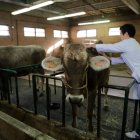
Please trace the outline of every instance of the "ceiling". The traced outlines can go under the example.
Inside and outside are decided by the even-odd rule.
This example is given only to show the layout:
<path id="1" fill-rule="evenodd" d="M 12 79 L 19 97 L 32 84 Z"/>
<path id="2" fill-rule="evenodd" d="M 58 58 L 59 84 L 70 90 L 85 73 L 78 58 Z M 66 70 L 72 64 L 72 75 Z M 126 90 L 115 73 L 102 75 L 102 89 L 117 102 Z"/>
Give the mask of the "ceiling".
<path id="1" fill-rule="evenodd" d="M 140 0 L 54 0 L 54 4 L 35 10 L 25 13 L 23 14 L 30 15 L 46 18 L 49 17 L 62 15 L 67 14 L 84 11 L 86 12 L 86 15 L 78 16 L 80 17 L 75 17 L 67 19 L 69 21 L 74 23 L 78 22 L 82 22 L 89 21 L 105 19 L 118 20 L 124 20 L 136 18 L 140 18 Z M 23 8 L 43 2 L 48 0 L 0 0 L 0 10 L 7 11 L 13 11 L 18 10 L 22 8 Z"/>

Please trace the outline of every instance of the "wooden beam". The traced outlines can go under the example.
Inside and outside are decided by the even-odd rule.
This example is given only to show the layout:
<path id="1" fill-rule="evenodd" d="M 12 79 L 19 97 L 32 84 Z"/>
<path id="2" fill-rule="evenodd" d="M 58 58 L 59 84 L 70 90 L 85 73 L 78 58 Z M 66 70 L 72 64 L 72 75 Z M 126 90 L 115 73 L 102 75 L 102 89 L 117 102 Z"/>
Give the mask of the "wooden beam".
<path id="1" fill-rule="evenodd" d="M 140 7 L 139 3 L 135 0 L 120 0 L 124 3 L 132 10 L 137 14 L 139 15 L 140 13 Z"/>

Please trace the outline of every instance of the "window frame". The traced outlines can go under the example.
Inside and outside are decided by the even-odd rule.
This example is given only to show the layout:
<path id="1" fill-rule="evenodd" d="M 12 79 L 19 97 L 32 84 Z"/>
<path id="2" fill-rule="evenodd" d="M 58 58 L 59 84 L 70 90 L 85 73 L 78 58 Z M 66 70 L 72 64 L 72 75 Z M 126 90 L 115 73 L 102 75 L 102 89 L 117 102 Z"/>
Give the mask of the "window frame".
<path id="1" fill-rule="evenodd" d="M 45 38 L 46 37 L 45 29 L 44 28 L 39 28 L 37 27 L 35 28 L 35 27 L 28 27 L 26 25 L 23 30 L 24 30 L 24 37 L 36 37 L 36 38 Z M 44 31 L 44 35 L 41 36 L 41 35 L 40 36 L 38 35 L 39 32 L 37 30 L 43 30 Z M 30 35 L 31 32 L 33 32 L 33 34 L 32 35 Z M 33 31 L 30 30 L 31 28 Z M 26 32 L 25 30 L 27 30 Z M 27 33 L 27 35 L 25 35 Z M 28 31 L 29 28 L 29 31 Z M 29 33 L 29 34 L 28 33 Z"/>
<path id="2" fill-rule="evenodd" d="M 78 30 L 76 35 L 78 39 L 79 38 L 86 38 L 97 37 L 97 29 L 81 29 L 83 30 Z M 95 35 L 88 35 L 88 31 L 90 31 L 93 30 L 95 31 Z M 78 36 L 80 35 L 77 35 L 81 33 L 79 32 L 83 32 L 84 33 L 85 31 L 85 35 Z"/>
<path id="3" fill-rule="evenodd" d="M 45 29 L 43 28 L 35 28 L 35 33 L 36 37 L 38 37 L 45 38 L 46 36 Z M 45 33 L 43 34 L 42 35 L 39 33 Z M 40 34 L 41 35 L 38 35 L 36 34 Z M 38 33 L 37 31 L 38 29 Z M 40 30 L 40 31 L 39 32 L 39 30 Z M 41 32 L 41 30 L 42 30 L 42 31 Z"/>
<path id="4" fill-rule="evenodd" d="M 118 26 L 116 27 L 109 27 L 108 32 L 108 36 L 120 36 L 120 27 Z M 119 31 L 119 34 L 115 34 L 114 32 L 114 34 L 110 34 L 111 30 L 110 32 L 110 29 L 115 29 L 118 28 L 119 29 L 118 33 Z"/>
<path id="5" fill-rule="evenodd" d="M 4 24 L 0 24 L 0 37 L 10 37 L 10 30 L 9 26 Z M 7 29 L 5 28 L 4 30 L 4 27 L 7 27 Z M 3 34 L 1 33 L 5 33 L 5 35 Z"/>
<path id="6" fill-rule="evenodd" d="M 53 30 L 53 37 L 56 38 L 69 38 L 68 33 L 68 31 L 64 30 Z M 55 35 L 55 32 L 59 32 L 57 33 Z M 58 36 L 56 35 L 59 34 Z"/>

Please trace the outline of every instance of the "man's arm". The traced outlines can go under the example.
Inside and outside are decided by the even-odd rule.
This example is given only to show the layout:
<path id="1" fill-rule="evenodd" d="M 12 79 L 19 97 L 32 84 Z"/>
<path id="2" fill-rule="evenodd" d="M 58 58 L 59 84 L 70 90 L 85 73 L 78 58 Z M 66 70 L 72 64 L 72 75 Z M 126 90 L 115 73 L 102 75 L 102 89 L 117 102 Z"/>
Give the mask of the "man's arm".
<path id="1" fill-rule="evenodd" d="M 111 57 L 110 60 L 111 60 L 111 64 L 114 64 L 112 65 L 116 64 L 120 64 L 124 63 L 123 59 L 120 57 Z"/>

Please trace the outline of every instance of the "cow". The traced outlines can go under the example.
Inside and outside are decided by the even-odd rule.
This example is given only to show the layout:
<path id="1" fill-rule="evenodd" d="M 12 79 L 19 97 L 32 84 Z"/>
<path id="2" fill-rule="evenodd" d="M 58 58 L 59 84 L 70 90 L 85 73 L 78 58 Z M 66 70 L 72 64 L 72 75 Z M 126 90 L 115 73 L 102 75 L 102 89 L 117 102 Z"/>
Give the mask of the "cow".
<path id="1" fill-rule="evenodd" d="M 30 68 L 26 69 L 25 67 L 31 65 L 37 64 L 41 64 L 42 60 L 46 57 L 46 53 L 44 49 L 40 46 L 34 45 L 28 45 L 26 46 L 0 46 L 0 68 L 3 69 L 15 69 L 17 72 L 17 76 L 24 76 L 34 72 L 44 74 L 44 70 L 41 67 L 37 69 Z M 2 73 L 0 73 L 0 77 L 2 77 Z M 42 87 L 42 91 L 43 89 L 43 85 L 42 85 L 41 89 Z M 16 69 L 19 68 L 21 69 Z"/>
<path id="2" fill-rule="evenodd" d="M 71 103 L 72 109 L 72 114 L 73 118 L 72 122 L 72 126 L 75 127 L 77 126 L 77 121 L 76 123 L 77 115 L 77 110 L 78 106 L 80 107 L 83 103 L 85 99 L 86 97 L 87 99 L 87 111 L 88 125 L 88 129 L 91 133 L 93 130 L 92 121 L 93 111 L 95 107 L 95 100 L 98 88 L 101 87 L 106 86 L 108 83 L 109 79 L 109 75 L 110 71 L 109 68 L 106 68 L 100 71 L 97 71 L 91 68 L 91 67 L 89 64 L 89 59 L 90 61 L 89 55 L 86 50 L 85 46 L 81 44 L 70 44 L 66 46 L 63 52 L 62 63 L 64 67 L 64 72 L 65 76 L 63 79 L 64 82 L 67 89 L 67 91 L 66 100 Z"/>
<path id="3" fill-rule="evenodd" d="M 9 69 L 17 67 L 25 66 L 35 64 L 39 64 L 44 59 L 46 55 L 45 51 L 42 47 L 34 45 L 30 45 L 26 46 L 0 46 L 0 68 L 7 69 Z"/>

